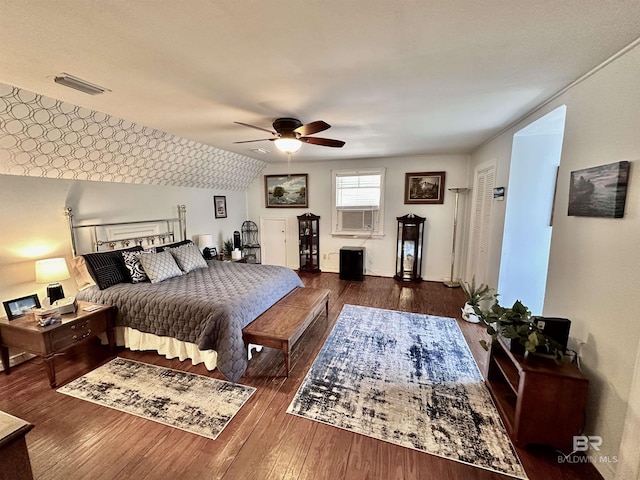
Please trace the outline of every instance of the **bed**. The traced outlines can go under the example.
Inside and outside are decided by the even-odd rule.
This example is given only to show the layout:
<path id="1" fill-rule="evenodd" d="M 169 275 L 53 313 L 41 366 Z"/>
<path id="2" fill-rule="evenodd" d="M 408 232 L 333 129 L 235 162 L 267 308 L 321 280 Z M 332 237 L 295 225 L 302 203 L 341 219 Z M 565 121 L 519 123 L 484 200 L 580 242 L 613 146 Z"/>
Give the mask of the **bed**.
<path id="1" fill-rule="evenodd" d="M 178 357 L 182 360 L 190 357 L 194 363 L 204 362 L 208 369 L 217 368 L 229 380 L 237 382 L 248 366 L 247 350 L 242 337 L 242 329 L 290 291 L 303 284 L 295 272 L 287 267 L 206 260 L 193 259 L 199 266 L 181 274 L 152 283 L 148 281 L 133 283 L 130 277 L 105 287 L 99 283 L 83 287 L 76 296 L 81 300 L 117 306 L 116 335 L 118 343 L 132 349 L 148 350 L 152 349 L 171 358 Z M 167 245 L 150 240 L 154 246 L 142 245 L 139 237 L 133 236 L 134 247 L 127 248 L 145 261 L 151 258 L 144 250 L 160 250 L 155 257 L 174 255 L 178 252 L 197 249 L 194 245 L 184 240 Z M 131 238 L 101 241 L 94 238 L 92 244 L 107 245 L 107 250 L 77 256 L 90 264 L 98 259 L 100 266 L 109 257 L 117 260 L 122 253 L 114 247 L 130 245 Z M 76 233 L 78 229 L 107 225 L 112 228 L 115 224 L 74 225 L 70 219 L 70 230 L 74 235 L 73 247 L 76 248 Z M 167 239 L 174 240 L 173 234 L 162 233 Z M 146 229 L 153 222 L 139 222 Z"/>

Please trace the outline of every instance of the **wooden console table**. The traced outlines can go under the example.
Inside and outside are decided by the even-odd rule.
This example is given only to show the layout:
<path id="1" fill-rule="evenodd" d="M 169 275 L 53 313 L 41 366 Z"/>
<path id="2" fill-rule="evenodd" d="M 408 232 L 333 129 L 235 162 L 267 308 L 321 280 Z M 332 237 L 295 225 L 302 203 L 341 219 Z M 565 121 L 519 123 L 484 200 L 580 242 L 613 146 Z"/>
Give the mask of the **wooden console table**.
<path id="1" fill-rule="evenodd" d="M 32 312 L 14 320 L 0 319 L 0 351 L 2 363 L 6 374 L 10 374 L 9 348 L 20 349 L 43 357 L 45 369 L 52 389 L 56 386 L 54 359 L 56 355 L 61 354 L 76 344 L 106 332 L 112 353 L 115 348 L 115 339 L 113 333 L 116 308 L 102 304 L 97 310 L 88 312 L 83 309 L 93 304 L 80 301 L 76 313 L 62 315 L 62 322 L 44 327 L 40 327 Z"/>
<path id="2" fill-rule="evenodd" d="M 588 381 L 579 370 L 576 364 L 557 364 L 554 359 L 534 354 L 526 357 L 512 353 L 501 339 L 493 342 L 485 376 L 487 384 L 509 435 L 517 446 L 523 447 L 529 444 L 539 444 L 548 445 L 567 452 L 571 451 L 573 436 L 581 433 L 585 420 L 585 410 Z"/>

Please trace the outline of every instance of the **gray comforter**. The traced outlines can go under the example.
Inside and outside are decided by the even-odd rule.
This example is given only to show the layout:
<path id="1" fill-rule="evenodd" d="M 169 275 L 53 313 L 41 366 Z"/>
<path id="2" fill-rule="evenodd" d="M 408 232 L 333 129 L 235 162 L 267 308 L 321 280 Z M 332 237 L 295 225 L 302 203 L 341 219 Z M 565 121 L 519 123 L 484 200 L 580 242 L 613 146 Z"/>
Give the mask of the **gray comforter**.
<path id="1" fill-rule="evenodd" d="M 93 286 L 78 293 L 77 298 L 81 300 L 112 305 L 118 307 L 117 324 L 160 336 L 169 336 L 185 342 L 196 343 L 201 350 L 214 349 L 218 354 L 217 365 L 221 373 L 231 381 L 238 381 L 248 366 L 247 354 L 242 337 L 242 329 L 295 287 L 304 285 L 294 271 L 285 267 L 209 261 L 209 268 L 195 270 L 185 275 L 154 284 L 146 282 L 137 284 L 121 283 L 103 290 Z"/>

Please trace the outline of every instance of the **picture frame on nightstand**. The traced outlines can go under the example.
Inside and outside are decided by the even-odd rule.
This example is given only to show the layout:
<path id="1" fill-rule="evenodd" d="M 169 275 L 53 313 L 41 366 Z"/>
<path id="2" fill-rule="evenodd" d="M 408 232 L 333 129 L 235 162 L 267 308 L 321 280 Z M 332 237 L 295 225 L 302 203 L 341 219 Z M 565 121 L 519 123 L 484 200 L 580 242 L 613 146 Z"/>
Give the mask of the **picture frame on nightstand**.
<path id="1" fill-rule="evenodd" d="M 13 320 L 21 317 L 25 315 L 33 309 L 42 307 L 36 293 L 28 296 L 18 298 L 12 300 L 4 301 L 3 304 L 8 320 Z"/>

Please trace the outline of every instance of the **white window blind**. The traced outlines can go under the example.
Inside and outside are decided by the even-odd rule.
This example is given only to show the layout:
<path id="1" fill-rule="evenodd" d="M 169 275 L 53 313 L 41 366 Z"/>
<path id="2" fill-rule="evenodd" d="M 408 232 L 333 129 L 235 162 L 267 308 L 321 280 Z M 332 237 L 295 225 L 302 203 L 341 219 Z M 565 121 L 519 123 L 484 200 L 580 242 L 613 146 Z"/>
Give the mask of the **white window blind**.
<path id="1" fill-rule="evenodd" d="M 336 177 L 336 209 L 376 210 L 380 208 L 381 174 L 368 174 L 358 175 L 348 174 L 344 175 L 338 174 Z"/>
<path id="2" fill-rule="evenodd" d="M 383 236 L 384 186 L 385 168 L 370 168 L 359 170 L 336 170 L 332 171 L 333 179 L 333 185 L 332 234 L 337 235 L 360 236 Z"/>

